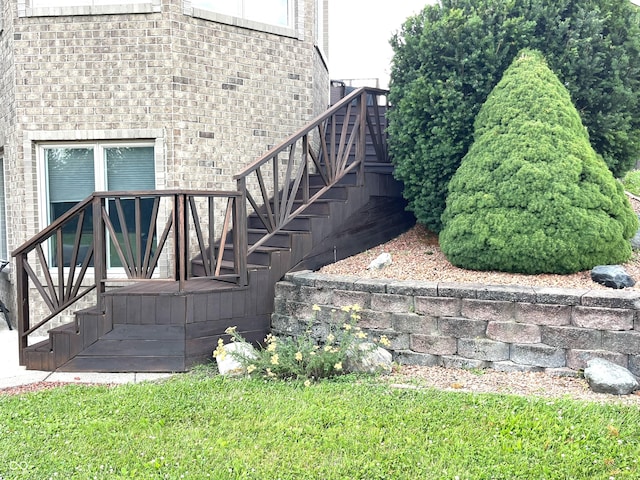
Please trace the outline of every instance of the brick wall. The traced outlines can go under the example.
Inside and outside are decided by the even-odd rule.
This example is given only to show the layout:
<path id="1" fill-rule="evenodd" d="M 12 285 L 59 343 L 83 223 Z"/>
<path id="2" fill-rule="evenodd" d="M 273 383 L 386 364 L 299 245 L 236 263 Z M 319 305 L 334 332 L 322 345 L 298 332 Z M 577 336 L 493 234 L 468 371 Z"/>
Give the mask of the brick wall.
<path id="1" fill-rule="evenodd" d="M 340 307 L 357 304 L 362 307 L 360 326 L 375 337 L 385 334 L 390 340 L 395 360 L 404 364 L 431 365 L 471 368 L 492 368 L 504 371 L 546 371 L 550 373 L 564 373 L 584 369 L 588 360 L 595 357 L 601 357 L 628 368 L 636 375 L 640 375 L 640 292 L 636 290 L 592 290 L 399 281 L 321 275 L 312 271 L 289 274 L 277 285 L 272 327 L 275 333 L 294 334 L 302 332 L 313 315 L 312 306 L 316 304 L 322 307 L 315 319 L 315 330 L 321 338 L 328 322 L 340 320 Z"/>

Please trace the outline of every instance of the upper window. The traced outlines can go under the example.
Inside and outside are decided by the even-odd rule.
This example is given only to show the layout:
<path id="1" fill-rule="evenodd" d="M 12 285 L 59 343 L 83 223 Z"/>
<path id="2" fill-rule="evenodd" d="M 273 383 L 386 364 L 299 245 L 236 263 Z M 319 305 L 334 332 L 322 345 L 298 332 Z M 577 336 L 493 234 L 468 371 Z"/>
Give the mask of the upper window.
<path id="1" fill-rule="evenodd" d="M 191 5 L 193 8 L 211 12 L 250 21 L 255 22 L 289 28 L 295 28 L 294 15 L 293 0 L 191 0 Z"/>
<path id="2" fill-rule="evenodd" d="M 76 15 L 92 15 L 107 14 L 130 13 L 140 13 L 161 12 L 161 0 L 18 0 L 18 15 L 22 17 L 25 16 L 53 16 Z"/>
<path id="3" fill-rule="evenodd" d="M 149 0 L 31 0 L 30 6 L 34 8 L 49 7 L 88 6 L 118 5 L 125 4 L 138 4 L 149 3 Z"/>

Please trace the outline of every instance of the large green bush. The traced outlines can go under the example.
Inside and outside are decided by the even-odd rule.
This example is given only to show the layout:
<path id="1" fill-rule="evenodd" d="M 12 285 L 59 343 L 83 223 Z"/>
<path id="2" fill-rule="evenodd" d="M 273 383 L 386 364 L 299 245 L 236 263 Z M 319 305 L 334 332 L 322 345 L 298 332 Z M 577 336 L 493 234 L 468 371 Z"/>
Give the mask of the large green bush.
<path id="1" fill-rule="evenodd" d="M 538 51 L 522 50 L 487 99 L 475 120 L 475 140 L 449 185 L 449 194 L 443 216 L 444 227 L 440 234 L 441 249 L 453 264 L 468 269 L 531 273 L 569 273 L 587 269 L 600 264 L 614 264 L 626 261 L 631 255 L 630 239 L 636 231 L 638 222 L 622 187 L 590 145 L 588 135 L 566 89 L 550 69 Z"/>
<path id="2" fill-rule="evenodd" d="M 427 5 L 420 14 L 409 18 L 391 41 L 394 52 L 391 77 L 390 99 L 395 108 L 389 113 L 390 152 L 396 168 L 396 175 L 405 185 L 404 195 L 418 221 L 436 232 L 440 230 L 448 183 L 472 142 L 474 119 L 484 101 L 514 57 L 523 48 L 533 48 L 542 51 L 553 70 L 567 87 L 589 133 L 591 144 L 603 158 L 615 176 L 621 177 L 640 156 L 640 9 L 626 0 L 441 0 L 438 5 Z"/>

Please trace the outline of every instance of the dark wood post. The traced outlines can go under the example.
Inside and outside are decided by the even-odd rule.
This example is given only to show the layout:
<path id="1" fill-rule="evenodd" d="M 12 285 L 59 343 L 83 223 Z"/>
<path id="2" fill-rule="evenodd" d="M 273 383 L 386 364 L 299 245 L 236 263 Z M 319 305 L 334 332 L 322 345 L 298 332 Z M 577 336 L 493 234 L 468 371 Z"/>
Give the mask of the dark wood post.
<path id="1" fill-rule="evenodd" d="M 234 213 L 233 224 L 234 232 L 238 232 L 234 236 L 234 244 L 235 260 L 237 267 L 239 278 L 238 282 L 240 286 L 248 286 L 247 263 L 248 247 L 247 218 L 246 195 L 246 178 L 242 177 L 237 180 L 237 189 L 239 194 L 234 201 L 235 206 Z"/>
<path id="2" fill-rule="evenodd" d="M 104 222 L 102 217 L 103 207 L 107 199 L 99 197 L 94 195 L 92 201 L 93 223 L 93 238 L 94 260 L 94 271 L 96 290 L 96 297 L 97 306 L 100 312 L 104 312 L 104 296 L 107 266 L 106 265 L 106 240 Z"/>
<path id="3" fill-rule="evenodd" d="M 25 365 L 24 360 L 24 350 L 28 345 L 28 336 L 24 334 L 30 327 L 29 300 L 29 290 L 28 277 L 25 271 L 24 265 L 27 261 L 28 253 L 21 253 L 16 259 L 17 317 L 19 360 L 19 365 Z"/>
<path id="4" fill-rule="evenodd" d="M 359 186 L 364 185 L 364 179 L 366 152 L 366 138 L 367 116 L 367 93 L 364 89 L 359 97 L 359 103 L 360 110 L 359 115 L 360 117 L 358 146 L 356 149 L 356 158 L 360 163 L 358 166 L 357 182 Z"/>
<path id="5" fill-rule="evenodd" d="M 178 194 L 174 196 L 174 211 L 177 212 L 176 234 L 175 249 L 176 269 L 177 279 L 179 282 L 179 290 L 184 291 L 186 279 L 186 259 L 188 254 L 187 251 L 186 226 L 185 203 L 185 194 Z"/>

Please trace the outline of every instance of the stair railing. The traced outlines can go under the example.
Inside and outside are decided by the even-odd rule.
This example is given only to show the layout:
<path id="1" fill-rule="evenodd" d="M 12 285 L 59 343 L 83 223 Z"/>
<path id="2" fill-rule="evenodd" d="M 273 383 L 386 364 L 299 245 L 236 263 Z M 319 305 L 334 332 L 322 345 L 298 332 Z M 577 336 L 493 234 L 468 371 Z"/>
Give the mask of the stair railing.
<path id="1" fill-rule="evenodd" d="M 367 131 L 372 142 L 378 162 L 388 163 L 385 126 L 380 122 L 382 107 L 387 107 L 387 91 L 373 88 L 360 88 L 345 97 L 319 116 L 235 176 L 238 188 L 247 202 L 247 215 L 256 214 L 267 233 L 247 248 L 250 254 L 289 223 L 348 174 L 354 172 L 357 176 L 357 185 L 362 185 L 365 178 L 364 174 Z M 316 173 L 322 179 L 319 187 L 310 185 L 309 178 L 310 173 Z"/>
<path id="2" fill-rule="evenodd" d="M 76 205 L 11 254 L 16 260 L 16 276 L 18 307 L 17 315 L 21 364 L 24 349 L 28 344 L 28 337 L 95 289 L 98 310 L 104 312 L 104 294 L 107 281 L 179 281 L 179 291 L 184 291 L 188 279 L 192 277 L 190 260 L 197 254 L 201 254 L 205 277 L 247 285 L 246 257 L 240 253 L 247 248 L 240 243 L 246 237 L 246 220 L 244 216 L 242 194 L 238 192 L 214 191 L 161 190 L 136 192 L 97 192 Z M 232 273 L 223 274 L 221 270 L 224 247 L 229 236 L 233 237 L 234 256 Z M 49 311 L 38 319 L 32 321 L 30 311 L 30 295 L 35 289 Z M 221 222 L 215 219 L 220 214 Z"/>

